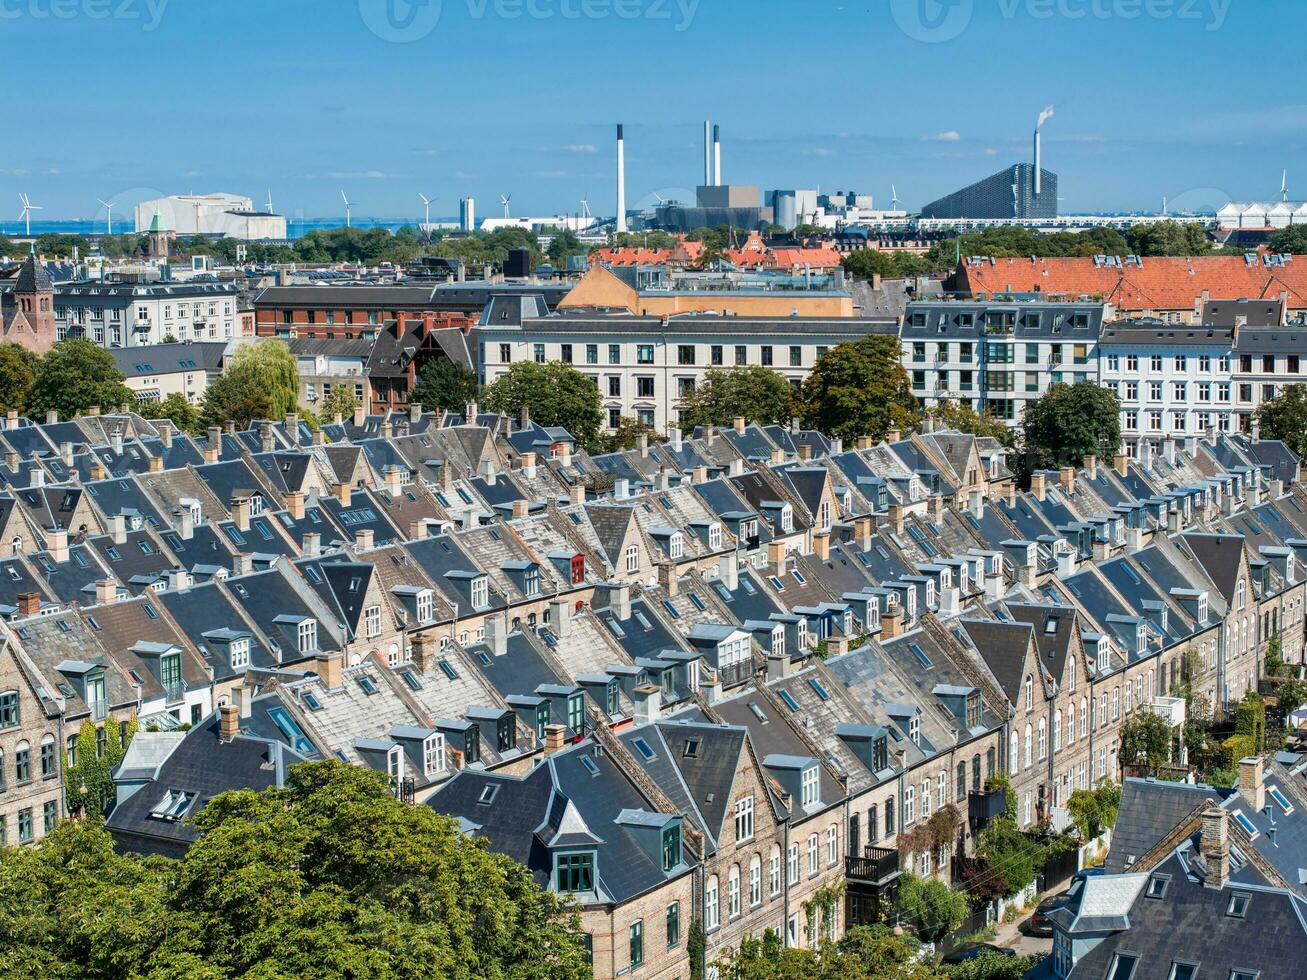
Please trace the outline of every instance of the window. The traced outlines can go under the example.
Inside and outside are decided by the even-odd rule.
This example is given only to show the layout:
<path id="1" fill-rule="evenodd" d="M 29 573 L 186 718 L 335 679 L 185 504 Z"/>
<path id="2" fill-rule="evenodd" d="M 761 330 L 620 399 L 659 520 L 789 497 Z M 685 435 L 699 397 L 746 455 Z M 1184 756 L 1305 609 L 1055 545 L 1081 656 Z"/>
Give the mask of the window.
<path id="1" fill-rule="evenodd" d="M 809 836 L 807 852 L 808 857 L 807 862 L 809 877 L 814 876 L 819 872 L 820 862 L 820 843 L 818 835 L 814 833 Z"/>
<path id="2" fill-rule="evenodd" d="M 671 871 L 681 860 L 681 834 L 679 824 L 673 824 L 663 830 L 661 839 L 662 861 L 663 871 Z"/>
<path id="3" fill-rule="evenodd" d="M 647 344 L 641 344 L 637 346 L 637 357 L 636 359 L 638 364 L 654 364 L 654 350 L 653 345 Z"/>
<path id="4" fill-rule="evenodd" d="M 432 776 L 445 770 L 445 751 L 443 735 L 436 733 L 426 738 L 423 743 L 423 753 L 424 771 L 427 776 Z"/>
<path id="5" fill-rule="evenodd" d="M 639 549 L 637 545 L 631 545 L 626 550 L 626 570 L 628 574 L 638 573 L 640 566 L 640 560 Z"/>
<path id="6" fill-rule="evenodd" d="M 43 738 L 41 744 L 41 774 L 43 778 L 55 775 L 56 769 L 56 756 L 54 735 L 46 734 Z"/>
<path id="7" fill-rule="evenodd" d="M 1147 885 L 1146 894 L 1147 898 L 1160 899 L 1165 896 L 1170 880 L 1170 875 L 1154 874 L 1149 879 Z"/>
<path id="8" fill-rule="evenodd" d="M 805 809 L 818 803 L 820 798 L 819 781 L 819 774 L 817 766 L 813 765 L 804 769 L 801 776 L 801 804 Z"/>
<path id="9" fill-rule="evenodd" d="M 802 367 L 802 348 L 799 346 L 789 346 L 789 365 L 792 367 Z"/>
<path id="10" fill-rule="evenodd" d="M 837 825 L 833 824 L 827 828 L 826 836 L 827 866 L 833 866 L 838 860 L 838 832 Z"/>
<path id="11" fill-rule="evenodd" d="M 705 903 L 704 914 L 705 930 L 710 931 L 719 927 L 720 923 L 719 896 L 719 884 L 717 876 L 713 875 L 708 878 L 705 888 Z"/>
<path id="12" fill-rule="evenodd" d="M 904 822 L 905 826 L 912 823 L 915 819 L 916 815 L 915 787 L 909 785 L 904 792 Z"/>
<path id="13" fill-rule="evenodd" d="M 779 894 L 781 889 L 781 854 L 779 845 L 773 845 L 772 851 L 769 862 L 769 892 L 773 897 Z"/>
<path id="14" fill-rule="evenodd" d="M 787 880 L 788 884 L 793 885 L 798 882 L 799 874 L 799 844 L 796 842 L 790 844 L 787 855 Z"/>
<path id="15" fill-rule="evenodd" d="M 737 842 L 751 839 L 754 834 L 754 797 L 750 795 L 737 800 L 735 804 L 735 836 Z"/>
<path id="16" fill-rule="evenodd" d="M 545 351 L 545 345 L 542 343 L 533 344 L 533 358 L 536 363 L 545 363 L 546 356 Z"/>
<path id="17" fill-rule="evenodd" d="M 740 899 L 740 872 L 738 866 L 732 866 L 728 876 L 728 917 L 732 919 L 736 918 L 741 914 Z"/>
<path id="18" fill-rule="evenodd" d="M 369 638 L 373 638 L 380 635 L 381 631 L 381 609 L 379 605 L 373 605 L 364 610 L 365 635 Z"/>
<path id="19" fill-rule="evenodd" d="M 1138 954 L 1117 952 L 1107 973 L 1105 980 L 1132 980 L 1139 959 Z"/>
<path id="20" fill-rule="evenodd" d="M 629 932 L 630 963 L 633 968 L 644 963 L 643 926 L 643 920 L 636 920 L 630 925 Z"/>
<path id="21" fill-rule="evenodd" d="M 20 721 L 19 695 L 17 691 L 7 691 L 0 694 L 0 728 L 7 728 L 19 726 Z"/>
<path id="22" fill-rule="evenodd" d="M 557 872 L 556 876 L 557 890 L 561 892 L 583 892 L 593 890 L 593 854 L 589 853 L 559 855 L 557 859 Z"/>
<path id="23" fill-rule="evenodd" d="M 298 649 L 301 654 L 306 654 L 316 650 L 316 621 L 306 620 L 299 623 L 297 627 L 297 635 Z"/>
<path id="24" fill-rule="evenodd" d="M 20 785 L 31 781 L 30 748 L 28 742 L 24 741 L 19 743 L 15 751 L 15 782 Z"/>
<path id="25" fill-rule="evenodd" d="M 679 920 L 680 914 L 679 902 L 674 902 L 667 907 L 666 918 L 666 926 L 667 948 L 671 949 L 679 944 L 680 932 Z"/>
<path id="26" fill-rule="evenodd" d="M 694 365 L 696 362 L 696 349 L 694 344 L 677 345 L 677 363 L 680 365 Z"/>
<path id="27" fill-rule="evenodd" d="M 747 347 L 744 345 L 736 345 L 734 348 L 734 364 L 737 366 L 747 365 L 748 361 L 747 354 Z"/>
<path id="28" fill-rule="evenodd" d="M 489 588 L 488 577 L 483 575 L 472 579 L 470 590 L 471 598 L 471 603 L 474 608 L 483 609 L 489 606 L 489 599 L 488 594 Z"/>
<path id="29" fill-rule="evenodd" d="M 230 660 L 232 669 L 239 670 L 248 667 L 250 662 L 250 638 L 236 638 L 231 641 L 229 645 Z"/>
<path id="30" fill-rule="evenodd" d="M 18 829 L 18 839 L 20 843 L 30 843 L 34 839 L 32 813 L 31 808 L 19 810 L 17 821 Z"/>
<path id="31" fill-rule="evenodd" d="M 1250 899 L 1250 895 L 1246 893 L 1235 892 L 1231 896 L 1227 910 L 1227 915 L 1236 918 L 1245 918 Z"/>
<path id="32" fill-rule="evenodd" d="M 772 366 L 774 362 L 773 359 L 773 348 L 769 345 L 763 345 L 760 349 L 760 361 L 763 366 Z"/>
<path id="33" fill-rule="evenodd" d="M 43 804 L 43 834 L 49 834 L 56 826 L 58 817 L 57 812 L 58 806 L 57 801 L 48 801 Z"/>

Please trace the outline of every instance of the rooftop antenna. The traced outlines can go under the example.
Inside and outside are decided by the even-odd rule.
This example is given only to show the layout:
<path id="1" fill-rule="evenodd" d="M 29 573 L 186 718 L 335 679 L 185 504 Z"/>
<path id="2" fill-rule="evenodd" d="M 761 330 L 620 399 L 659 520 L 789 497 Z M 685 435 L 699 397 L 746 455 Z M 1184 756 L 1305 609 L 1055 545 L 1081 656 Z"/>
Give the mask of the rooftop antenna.
<path id="1" fill-rule="evenodd" d="M 510 212 L 511 192 L 508 196 L 501 195 L 500 197 L 501 203 L 504 209 L 504 218 L 507 219 L 510 217 Z"/>
<path id="2" fill-rule="evenodd" d="M 25 233 L 27 237 L 31 237 L 30 222 L 30 212 L 34 210 L 41 210 L 42 206 L 32 205 L 28 196 L 23 193 L 18 193 L 22 207 L 19 218 L 25 222 Z"/>
<path id="3" fill-rule="evenodd" d="M 112 210 L 115 205 L 111 202 L 96 198 L 97 201 L 106 208 L 107 214 L 107 227 L 106 234 L 112 235 Z"/>
<path id="4" fill-rule="evenodd" d="M 340 192 L 345 208 L 346 229 L 351 227 L 351 214 L 352 202 L 350 202 L 343 188 Z"/>
<path id="5" fill-rule="evenodd" d="M 424 206 L 424 227 L 430 227 L 430 206 L 434 198 L 427 198 L 424 193 L 419 192 L 418 195 L 422 201 Z"/>

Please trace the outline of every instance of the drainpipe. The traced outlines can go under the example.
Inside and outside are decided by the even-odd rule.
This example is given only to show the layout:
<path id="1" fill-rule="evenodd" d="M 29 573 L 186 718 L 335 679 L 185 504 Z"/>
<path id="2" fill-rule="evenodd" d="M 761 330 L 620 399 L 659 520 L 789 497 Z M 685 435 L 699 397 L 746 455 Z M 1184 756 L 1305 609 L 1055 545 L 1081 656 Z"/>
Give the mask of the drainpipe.
<path id="1" fill-rule="evenodd" d="M 783 909 L 782 938 L 784 946 L 788 946 L 789 938 L 790 904 L 790 892 L 791 884 L 789 880 L 789 871 L 790 821 L 788 817 L 784 821 L 783 849 L 782 854 L 784 887 L 783 892 Z M 799 940 L 796 932 L 795 940 Z"/>

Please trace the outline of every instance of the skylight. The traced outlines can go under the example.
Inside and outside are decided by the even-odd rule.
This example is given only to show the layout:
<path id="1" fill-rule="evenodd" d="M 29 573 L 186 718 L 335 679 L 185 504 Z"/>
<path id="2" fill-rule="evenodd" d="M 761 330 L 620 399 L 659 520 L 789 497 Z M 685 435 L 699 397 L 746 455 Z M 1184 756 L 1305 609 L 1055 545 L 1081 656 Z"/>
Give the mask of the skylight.
<path id="1" fill-rule="evenodd" d="M 799 706 L 797 702 L 789 692 L 785 690 L 779 690 L 778 695 L 791 711 L 795 712 L 799 711 Z"/>

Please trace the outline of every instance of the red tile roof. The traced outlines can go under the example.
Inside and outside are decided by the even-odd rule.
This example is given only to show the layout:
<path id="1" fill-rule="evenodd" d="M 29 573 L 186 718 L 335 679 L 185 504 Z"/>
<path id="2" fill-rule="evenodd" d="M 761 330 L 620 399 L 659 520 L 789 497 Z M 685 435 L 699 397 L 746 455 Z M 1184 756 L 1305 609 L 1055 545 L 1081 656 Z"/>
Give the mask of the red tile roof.
<path id="1" fill-rule="evenodd" d="M 1043 258 L 1006 258 L 965 260 L 960 267 L 960 289 L 971 294 L 1039 293 L 1052 297 L 1100 296 L 1123 312 L 1193 309 L 1205 290 L 1211 299 L 1274 299 L 1287 292 L 1289 310 L 1307 309 L 1307 261 L 1292 258 L 1282 265 L 1267 265 L 1270 257 L 1260 256 L 1252 266 L 1241 256 L 1206 256 L 1202 257 L 1144 257 L 1139 265 L 1121 259 L 1121 265 L 1096 264 L 1093 257 Z"/>
<path id="2" fill-rule="evenodd" d="M 607 247 L 596 250 L 590 257 L 591 264 L 599 263 L 609 266 L 627 267 L 641 265 L 656 265 L 666 263 L 672 254 L 672 249 L 654 249 L 637 247 L 615 248 Z"/>

